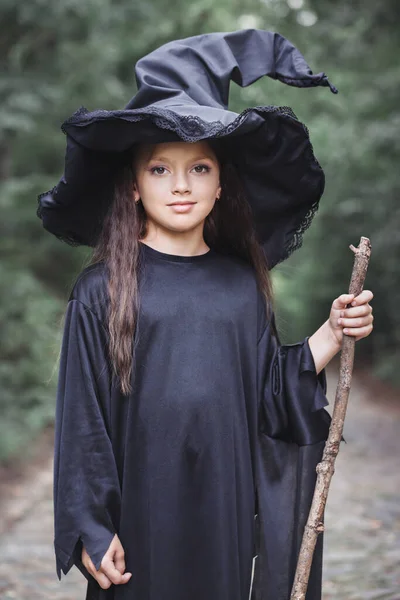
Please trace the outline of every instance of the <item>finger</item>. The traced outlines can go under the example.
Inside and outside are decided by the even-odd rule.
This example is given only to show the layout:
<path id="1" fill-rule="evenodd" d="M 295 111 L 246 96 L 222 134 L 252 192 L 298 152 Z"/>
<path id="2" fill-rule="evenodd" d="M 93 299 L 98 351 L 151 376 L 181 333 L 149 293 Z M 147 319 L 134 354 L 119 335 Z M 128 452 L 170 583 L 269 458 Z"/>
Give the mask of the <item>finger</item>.
<path id="1" fill-rule="evenodd" d="M 93 562 L 87 552 L 86 551 L 84 555 L 82 552 L 82 562 L 87 570 L 94 576 L 95 573 L 97 573 L 95 566 Z"/>
<path id="2" fill-rule="evenodd" d="M 363 304 L 370 301 L 373 297 L 373 293 L 369 290 L 363 290 L 359 295 L 355 297 L 351 303 L 353 306 Z"/>
<path id="3" fill-rule="evenodd" d="M 112 583 L 108 577 L 101 571 L 96 569 L 94 564 L 89 555 L 86 553 L 85 559 L 83 563 L 88 572 L 92 575 L 103 589 L 108 589 Z"/>
<path id="4" fill-rule="evenodd" d="M 363 337 L 370 334 L 373 328 L 372 324 L 369 325 L 364 327 L 356 328 L 352 327 L 343 329 L 343 333 L 346 335 L 357 336 L 359 336 Z"/>
<path id="5" fill-rule="evenodd" d="M 123 550 L 117 550 L 115 554 L 114 563 L 117 570 L 122 574 L 124 573 L 126 567 L 125 562 L 125 554 Z"/>
<path id="6" fill-rule="evenodd" d="M 357 306 L 348 308 L 341 311 L 340 313 L 340 317 L 356 317 L 368 315 L 372 313 L 372 306 L 368 304 L 362 304 L 361 306 Z"/>
<path id="7" fill-rule="evenodd" d="M 93 575 L 99 584 L 102 589 L 107 589 L 111 587 L 112 583 L 110 579 L 101 571 L 94 571 Z"/>
<path id="8" fill-rule="evenodd" d="M 355 318 L 339 318 L 338 320 L 338 324 L 343 326 L 344 327 L 350 327 L 352 328 L 363 327 L 367 326 L 372 323 L 373 319 L 373 315 L 369 315 L 365 317 Z"/>
<path id="9" fill-rule="evenodd" d="M 354 294 L 343 294 L 336 298 L 332 304 L 332 308 L 337 309 L 339 309 L 346 308 L 347 304 L 348 304 L 353 300 L 354 296 Z"/>
<path id="10" fill-rule="evenodd" d="M 132 574 L 128 573 L 121 574 L 119 570 L 115 566 L 113 562 L 109 559 L 103 559 L 101 568 L 102 572 L 106 574 L 109 579 L 116 585 L 126 583 L 130 578 Z"/>

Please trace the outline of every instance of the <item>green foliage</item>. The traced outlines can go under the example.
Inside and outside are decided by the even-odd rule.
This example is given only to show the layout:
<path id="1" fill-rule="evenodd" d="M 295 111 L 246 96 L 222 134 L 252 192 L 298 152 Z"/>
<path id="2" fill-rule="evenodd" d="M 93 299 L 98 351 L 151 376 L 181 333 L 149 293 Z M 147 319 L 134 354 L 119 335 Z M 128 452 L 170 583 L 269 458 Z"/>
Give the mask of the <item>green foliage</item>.
<path id="1" fill-rule="evenodd" d="M 283 302 L 283 318 L 294 325 L 290 332 L 294 339 L 312 332 L 328 317 L 333 298 L 347 291 L 354 258 L 348 244 L 358 245 L 361 234 L 371 239 L 372 253 L 365 286 L 374 292 L 374 330 L 371 336 L 357 344 L 357 358 L 369 363 L 375 375 L 400 386 L 400 377 L 397 365 L 400 331 L 400 319 L 397 310 L 400 301 L 399 272 L 400 238 L 399 234 L 400 212 L 398 201 L 400 186 L 396 166 L 400 148 L 398 129 L 400 119 L 399 98 L 400 70 L 397 59 L 399 45 L 398 32 L 399 18 L 396 5 L 392 2 L 339 4 L 330 2 L 314 2 L 311 6 L 318 16 L 317 24 L 310 29 L 316 33 L 315 44 L 317 62 L 339 89 L 339 95 L 326 98 L 313 94 L 313 101 L 300 115 L 309 126 L 315 152 L 326 173 L 326 189 L 312 227 L 306 234 L 303 248 L 278 269 L 285 280 L 284 297 L 298 297 L 298 303 Z"/>
<path id="2" fill-rule="evenodd" d="M 30 440 L 32 436 L 54 418 L 55 376 L 50 372 L 57 360 L 60 342 L 59 328 L 60 314 L 60 305 L 30 273 L 21 269 L 15 271 L 11 268 L 0 265 L 0 337 L 1 341 L 0 354 L 0 408 L 2 417 L 0 423 L 0 459 L 7 457 L 16 452 Z"/>
<path id="3" fill-rule="evenodd" d="M 170 39 L 206 32 L 255 27 L 278 31 L 296 44 L 316 73 L 324 70 L 340 92 L 334 96 L 328 88 L 298 89 L 263 78 L 245 90 L 232 83 L 230 109 L 240 112 L 244 107 L 267 104 L 288 105 L 309 128 L 314 150 L 326 174 L 326 189 L 312 227 L 306 232 L 302 249 L 274 270 L 279 324 L 284 342 L 310 335 L 327 318 L 333 298 L 347 290 L 353 259 L 349 244 L 357 245 L 361 234 L 372 238 L 372 255 L 366 286 L 374 291 L 374 334 L 357 345 L 357 358 L 370 361 L 376 375 L 400 385 L 398 368 L 400 324 L 397 308 L 400 304 L 399 268 L 400 238 L 399 180 L 397 176 L 400 71 L 398 60 L 399 12 L 394 0 L 351 2 L 324 0 L 219 0 L 175 1 L 157 0 L 130 2 L 123 0 L 68 0 L 16 2 L 1 0 L 0 11 L 3 27 L 0 45 L 2 76 L 0 82 L 0 205 L 3 217 L 0 224 L 1 371 L 1 401 L 0 457 L 14 451 L 53 416 L 55 377 L 47 384 L 59 350 L 61 314 L 72 282 L 86 260 L 88 249 L 68 247 L 43 230 L 36 213 L 36 196 L 56 184 L 63 171 L 65 140 L 59 129 L 62 122 L 83 104 L 90 110 L 97 108 L 123 108 L 135 93 L 134 64 L 138 58 Z"/>

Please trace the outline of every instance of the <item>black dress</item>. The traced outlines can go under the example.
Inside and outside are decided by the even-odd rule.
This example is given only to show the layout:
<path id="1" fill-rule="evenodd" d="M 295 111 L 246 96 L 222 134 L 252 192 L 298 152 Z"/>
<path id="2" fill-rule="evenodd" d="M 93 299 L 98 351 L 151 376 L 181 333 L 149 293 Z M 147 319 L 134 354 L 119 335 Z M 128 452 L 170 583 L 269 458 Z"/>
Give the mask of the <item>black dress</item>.
<path id="1" fill-rule="evenodd" d="M 55 425 L 54 508 L 56 566 L 59 579 L 75 564 L 88 580 L 87 600 L 248 600 L 251 586 L 253 558 L 256 554 L 252 596 L 258 600 L 288 600 L 301 535 L 315 484 L 315 464 L 319 461 L 330 423 L 324 370 L 317 376 L 307 338 L 298 344 L 281 346 L 268 320 L 252 267 L 241 260 L 212 251 L 192 257 L 166 254 L 141 243 L 140 295 L 141 301 L 136 338 L 136 357 L 132 377 L 133 392 L 128 398 L 119 394 L 108 360 L 106 318 L 106 267 L 101 263 L 82 270 L 68 301 L 60 364 Z M 133 573 L 130 581 L 103 591 L 79 560 L 83 543 L 97 568 L 116 532 L 125 550 L 126 570 Z M 321 593 L 322 539 L 319 535 L 307 600 L 319 600 Z"/>

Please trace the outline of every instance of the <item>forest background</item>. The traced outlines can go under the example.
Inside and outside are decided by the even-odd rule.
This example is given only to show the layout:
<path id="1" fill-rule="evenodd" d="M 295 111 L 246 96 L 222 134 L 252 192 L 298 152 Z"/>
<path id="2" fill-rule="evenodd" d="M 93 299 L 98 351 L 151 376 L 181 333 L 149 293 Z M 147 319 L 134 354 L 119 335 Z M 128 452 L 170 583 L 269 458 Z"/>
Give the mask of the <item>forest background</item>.
<path id="1" fill-rule="evenodd" d="M 137 59 L 169 40 L 214 31 L 225 31 L 253 27 L 280 32 L 300 49 L 314 73 L 324 71 L 340 93 L 334 96 L 327 88 L 297 89 L 265 77 L 245 90 L 231 83 L 230 108 L 238 113 L 249 105 L 288 105 L 307 126 L 316 155 L 326 174 L 326 188 L 311 229 L 306 232 L 302 248 L 273 270 L 277 302 L 278 324 L 283 343 L 293 343 L 312 333 L 327 319 L 333 298 L 347 290 L 354 257 L 348 244 L 357 245 L 362 234 L 372 239 L 372 255 L 365 287 L 374 291 L 374 334 L 356 344 L 356 364 L 367 364 L 374 376 L 400 389 L 400 286 L 400 216 L 398 163 L 400 143 L 400 76 L 399 47 L 400 13 L 396 0 L 352 0 L 218 0 L 176 1 L 156 0 L 65 0 L 20 2 L 1 0 L 0 160 L 0 462 L 17 455 L 48 425 L 53 422 L 62 318 L 72 284 L 88 256 L 89 248 L 71 248 L 45 231 L 36 215 L 37 194 L 52 188 L 62 175 L 66 140 L 59 127 L 63 121 L 82 105 L 89 109 L 122 109 L 135 92 L 134 65 Z"/>

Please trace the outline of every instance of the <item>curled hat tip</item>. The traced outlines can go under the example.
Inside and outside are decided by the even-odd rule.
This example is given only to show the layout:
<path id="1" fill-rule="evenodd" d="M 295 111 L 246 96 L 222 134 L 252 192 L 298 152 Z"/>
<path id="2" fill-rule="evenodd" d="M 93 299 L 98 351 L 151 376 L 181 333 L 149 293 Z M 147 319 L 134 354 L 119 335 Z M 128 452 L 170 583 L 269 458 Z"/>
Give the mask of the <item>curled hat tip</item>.
<path id="1" fill-rule="evenodd" d="M 324 74 L 323 79 L 329 87 L 332 93 L 336 94 L 338 93 L 338 89 L 330 82 L 327 76 L 327 75 Z"/>

